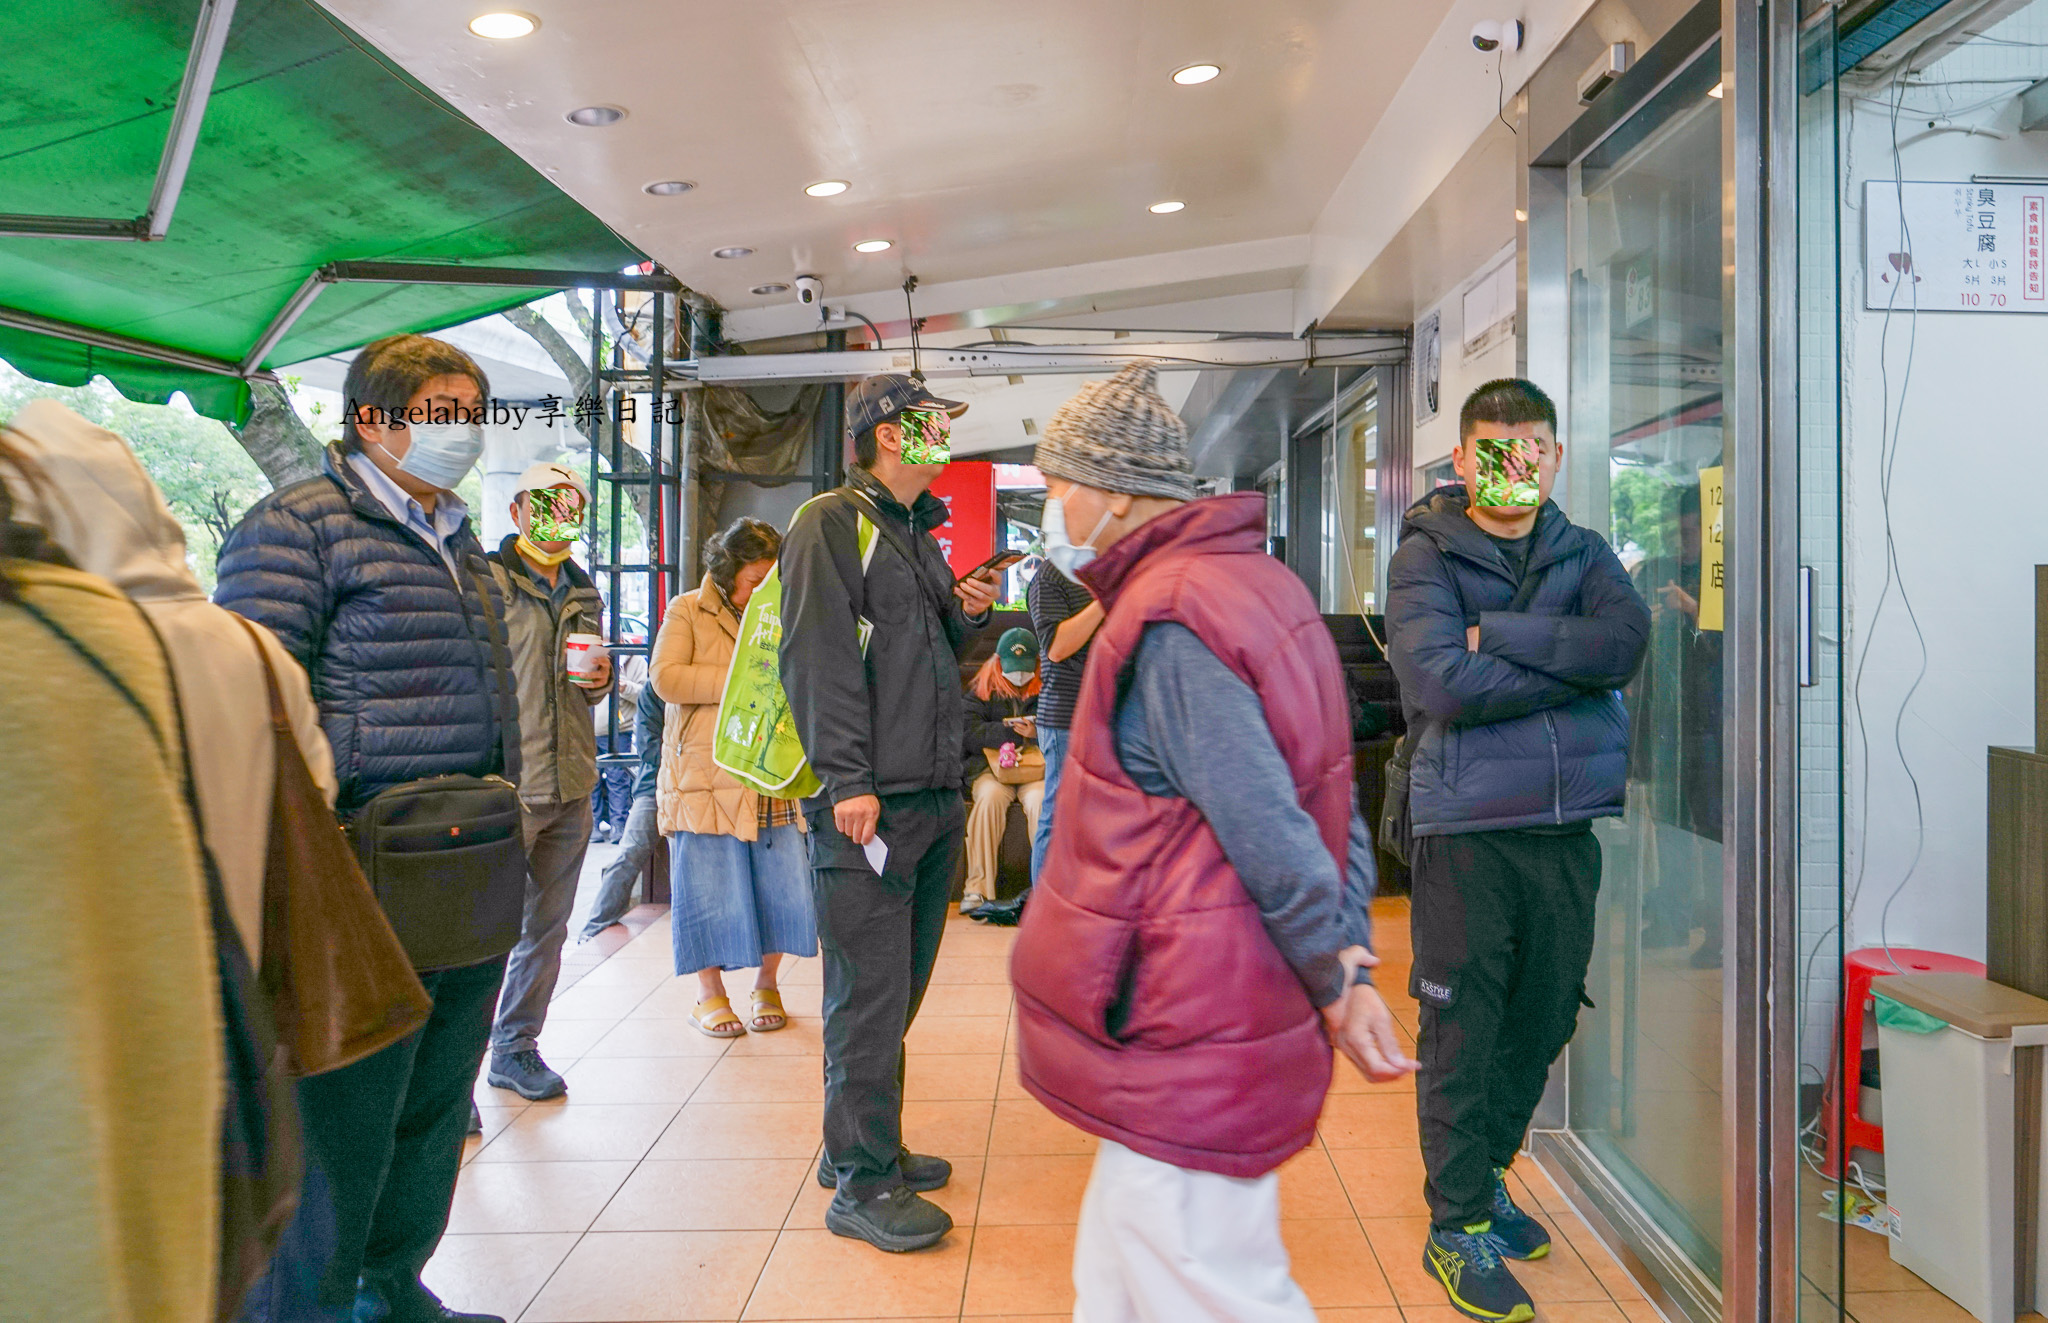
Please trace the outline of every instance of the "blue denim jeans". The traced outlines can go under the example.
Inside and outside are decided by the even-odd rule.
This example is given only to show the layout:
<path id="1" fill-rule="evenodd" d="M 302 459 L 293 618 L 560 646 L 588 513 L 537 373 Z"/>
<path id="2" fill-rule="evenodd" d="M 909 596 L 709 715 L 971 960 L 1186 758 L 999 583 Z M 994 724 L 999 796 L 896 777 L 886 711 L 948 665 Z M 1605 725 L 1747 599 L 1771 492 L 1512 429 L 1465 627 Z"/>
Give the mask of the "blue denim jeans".
<path id="1" fill-rule="evenodd" d="M 1044 797 L 1032 845 L 1031 864 L 1031 881 L 1035 885 L 1039 878 L 1050 843 L 1055 814 L 1055 804 L 1069 733 L 1065 728 L 1039 726 L 1037 732 L 1039 744 L 1045 762 Z"/>

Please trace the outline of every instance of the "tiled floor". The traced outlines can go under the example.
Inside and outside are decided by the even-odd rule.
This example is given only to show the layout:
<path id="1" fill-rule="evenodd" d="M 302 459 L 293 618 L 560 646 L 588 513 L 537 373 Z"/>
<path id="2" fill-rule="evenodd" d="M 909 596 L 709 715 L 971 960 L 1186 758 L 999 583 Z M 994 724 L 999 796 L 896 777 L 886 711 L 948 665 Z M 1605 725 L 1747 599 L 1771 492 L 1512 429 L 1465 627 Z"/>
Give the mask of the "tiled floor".
<path id="1" fill-rule="evenodd" d="M 820 965 L 799 961 L 783 979 L 792 1021 L 784 1031 L 721 1043 L 698 1034 L 688 1019 L 695 982 L 672 977 L 665 913 L 643 908 L 637 936 L 615 928 L 590 945 L 573 949 L 541 1046 L 570 1084 L 569 1100 L 538 1104 L 480 1085 L 485 1138 L 471 1142 L 447 1237 L 426 1278 L 451 1304 L 533 1323 L 667 1323 L 680 1320 L 1059 1319 L 1071 1316 L 1070 1258 L 1094 1140 L 1055 1118 L 1018 1085 L 1005 957 L 1014 934 L 957 921 L 948 933 L 932 988 L 911 1038 L 905 1135 L 914 1148 L 952 1158 L 956 1177 L 937 1197 L 958 1225 L 939 1248 L 908 1256 L 887 1255 L 823 1229 L 827 1193 L 814 1183 L 821 1115 Z M 1297 1277 L 1324 1319 L 1364 1323 L 1453 1323 L 1455 1316 L 1419 1266 L 1425 1221 L 1411 1087 L 1374 1088 L 1341 1062 L 1317 1143 L 1282 1169 L 1282 1225 Z M 1656 1313 L 1548 1183 L 1527 1164 L 1532 1185 L 1518 1192 L 1563 1234 L 1552 1257 L 1520 1270 L 1544 1318 L 1562 1323 L 1655 1323 Z M 1386 900 L 1378 910 L 1387 989 L 1406 988 L 1406 905 Z M 1396 1014 L 1413 1034 L 1414 1004 L 1396 996 Z"/>

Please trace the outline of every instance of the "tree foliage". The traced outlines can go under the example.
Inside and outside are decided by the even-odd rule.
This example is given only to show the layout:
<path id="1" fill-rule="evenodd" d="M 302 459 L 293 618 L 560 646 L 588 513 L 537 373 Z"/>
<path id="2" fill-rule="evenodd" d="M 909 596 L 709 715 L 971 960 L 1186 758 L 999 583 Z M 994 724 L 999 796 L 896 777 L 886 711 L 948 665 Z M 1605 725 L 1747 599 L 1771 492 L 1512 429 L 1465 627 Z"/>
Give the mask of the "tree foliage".
<path id="1" fill-rule="evenodd" d="M 269 481 L 226 426 L 177 404 L 162 406 L 130 401 L 102 377 L 78 388 L 59 387 L 29 379 L 0 363 L 0 424 L 33 399 L 51 398 L 126 439 L 186 533 L 188 562 L 203 585 L 211 591 L 219 545 L 249 507 L 271 489 Z"/>

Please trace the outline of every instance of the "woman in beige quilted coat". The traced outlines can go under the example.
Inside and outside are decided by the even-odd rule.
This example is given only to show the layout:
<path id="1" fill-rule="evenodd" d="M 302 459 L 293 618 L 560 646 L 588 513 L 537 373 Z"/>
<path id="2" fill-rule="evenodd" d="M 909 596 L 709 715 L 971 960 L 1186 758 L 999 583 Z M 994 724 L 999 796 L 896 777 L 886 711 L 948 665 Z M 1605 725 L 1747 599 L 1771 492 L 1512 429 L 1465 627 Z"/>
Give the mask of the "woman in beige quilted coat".
<path id="1" fill-rule="evenodd" d="M 677 974 L 697 973 L 700 995 L 692 1016 L 701 1032 L 720 1039 L 779 1029 L 787 1023 L 775 979 L 782 955 L 815 956 L 817 937 L 802 819 L 795 802 L 764 797 L 713 763 L 713 741 L 719 707 L 745 604 L 776 563 L 781 536 L 763 521 L 743 518 L 706 541 L 706 576 L 697 591 L 680 595 L 668 606 L 650 658 L 649 681 L 669 706 L 656 794 L 659 829 L 669 837 L 672 873 L 672 939 Z M 749 1020 L 734 1014 L 722 979 L 725 969 L 757 969 Z"/>

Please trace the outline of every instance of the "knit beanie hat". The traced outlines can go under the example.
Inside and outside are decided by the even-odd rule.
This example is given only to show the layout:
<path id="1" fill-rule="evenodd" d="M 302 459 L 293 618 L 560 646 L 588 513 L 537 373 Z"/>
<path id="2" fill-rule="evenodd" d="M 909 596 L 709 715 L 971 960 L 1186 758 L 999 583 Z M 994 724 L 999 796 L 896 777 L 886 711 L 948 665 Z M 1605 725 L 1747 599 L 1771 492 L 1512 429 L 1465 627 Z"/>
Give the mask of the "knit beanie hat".
<path id="1" fill-rule="evenodd" d="M 1107 379 L 1088 382 L 1052 415 L 1036 448 L 1035 464 L 1041 472 L 1109 492 L 1192 501 L 1195 494 L 1186 425 L 1158 393 L 1154 364 L 1140 359 Z"/>

